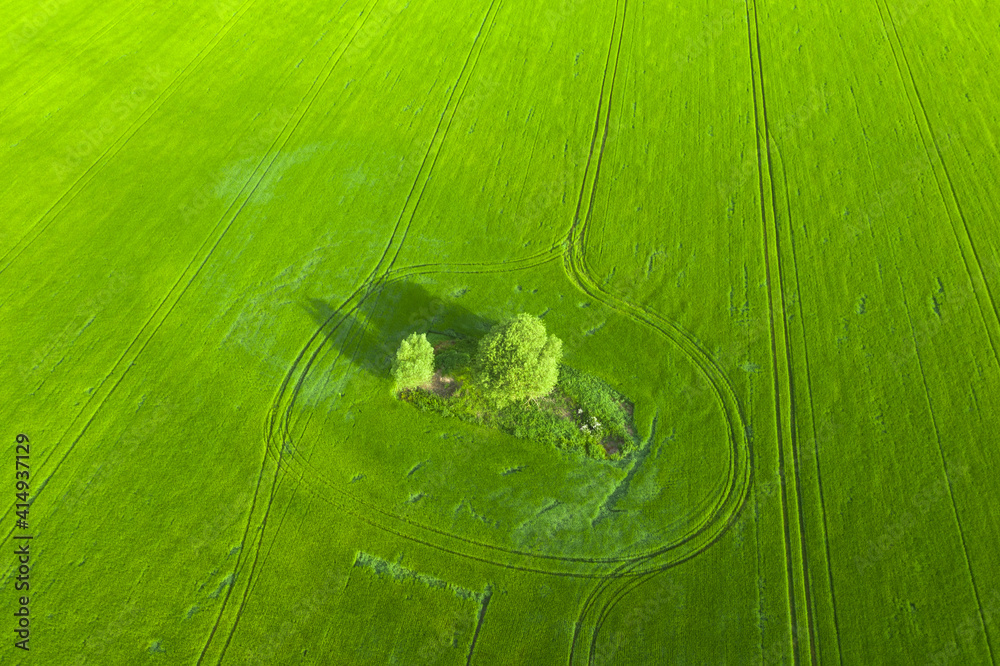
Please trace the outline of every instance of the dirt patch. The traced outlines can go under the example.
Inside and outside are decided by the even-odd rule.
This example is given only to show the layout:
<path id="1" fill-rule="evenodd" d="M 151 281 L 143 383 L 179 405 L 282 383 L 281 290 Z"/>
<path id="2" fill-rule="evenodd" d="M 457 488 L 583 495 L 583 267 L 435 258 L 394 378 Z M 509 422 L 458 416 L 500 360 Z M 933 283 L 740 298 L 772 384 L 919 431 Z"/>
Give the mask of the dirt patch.
<path id="1" fill-rule="evenodd" d="M 457 391 L 461 384 L 458 380 L 450 376 L 443 375 L 439 372 L 435 372 L 431 381 L 420 386 L 423 389 L 433 393 L 445 399 L 449 398 Z"/>
<path id="2" fill-rule="evenodd" d="M 627 416 L 626 423 L 626 430 L 631 436 L 636 437 L 637 433 L 634 424 L 634 404 L 628 401 L 622 401 L 620 404 Z"/>
<path id="3" fill-rule="evenodd" d="M 601 445 L 610 457 L 619 453 L 624 443 L 620 438 L 608 437 L 601 441 Z"/>
<path id="4" fill-rule="evenodd" d="M 455 345 L 457 341 L 455 340 L 445 340 L 438 343 L 433 346 L 434 351 L 437 352 L 447 349 Z"/>
<path id="5" fill-rule="evenodd" d="M 564 394 L 560 390 L 556 389 L 550 393 L 536 400 L 536 404 L 543 409 L 565 420 L 573 420 L 573 415 L 575 411 L 575 407 L 571 400 Z"/>

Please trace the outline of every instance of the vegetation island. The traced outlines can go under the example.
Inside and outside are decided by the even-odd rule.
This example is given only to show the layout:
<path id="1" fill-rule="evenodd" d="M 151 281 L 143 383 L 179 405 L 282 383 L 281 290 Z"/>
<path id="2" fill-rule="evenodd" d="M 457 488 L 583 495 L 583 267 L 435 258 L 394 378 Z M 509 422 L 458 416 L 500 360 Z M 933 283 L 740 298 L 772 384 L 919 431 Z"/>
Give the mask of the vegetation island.
<path id="1" fill-rule="evenodd" d="M 426 333 L 411 333 L 401 343 L 392 365 L 395 395 L 420 409 L 497 429 L 522 439 L 549 443 L 562 450 L 582 452 L 591 458 L 619 460 L 636 450 L 639 444 L 633 421 L 633 404 L 600 379 L 562 364 L 562 341 L 554 335 L 547 335 L 544 324 L 538 317 L 522 313 L 498 324 L 478 340 L 458 337 L 431 344 Z"/>

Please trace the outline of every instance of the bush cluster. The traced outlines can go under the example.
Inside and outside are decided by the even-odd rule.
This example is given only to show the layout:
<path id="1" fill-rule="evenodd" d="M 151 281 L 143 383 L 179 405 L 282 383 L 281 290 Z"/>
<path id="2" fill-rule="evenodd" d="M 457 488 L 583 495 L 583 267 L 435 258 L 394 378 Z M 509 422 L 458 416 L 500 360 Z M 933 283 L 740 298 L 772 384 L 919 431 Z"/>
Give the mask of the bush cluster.
<path id="1" fill-rule="evenodd" d="M 626 446 L 633 440 L 627 428 L 626 415 L 621 406 L 626 399 L 608 385 L 594 377 L 567 366 L 561 366 L 559 384 L 561 388 L 583 411 L 578 414 L 580 421 L 592 429 L 591 420 L 596 420 L 601 428 L 606 430 L 611 436 L 624 441 Z"/>
<path id="2" fill-rule="evenodd" d="M 592 458 L 620 458 L 635 449 L 637 442 L 631 431 L 623 406 L 626 399 L 597 378 L 561 364 L 562 343 L 555 335 L 547 335 L 543 323 L 536 317 L 522 314 L 497 325 L 477 343 L 467 340 L 457 340 L 436 356 L 425 335 L 411 334 L 401 345 L 393 366 L 393 376 L 401 398 L 422 410 L 491 426 L 519 438 L 547 443 L 563 450 L 578 451 Z M 413 389 L 432 379 L 436 364 L 437 372 L 455 378 L 462 387 L 447 399 L 430 391 Z M 611 441 L 619 452 L 609 456 L 603 446 Z"/>

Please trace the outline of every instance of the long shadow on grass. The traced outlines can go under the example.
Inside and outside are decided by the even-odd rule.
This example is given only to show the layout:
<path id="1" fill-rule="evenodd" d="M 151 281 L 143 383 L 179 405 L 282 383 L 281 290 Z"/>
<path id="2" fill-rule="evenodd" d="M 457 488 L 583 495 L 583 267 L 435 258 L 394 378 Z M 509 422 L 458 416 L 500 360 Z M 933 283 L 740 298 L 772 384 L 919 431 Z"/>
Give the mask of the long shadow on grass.
<path id="1" fill-rule="evenodd" d="M 429 333 L 432 340 L 435 336 L 477 338 L 490 329 L 495 323 L 472 312 L 452 299 L 445 299 L 430 293 L 422 285 L 404 280 L 384 282 L 374 287 L 363 299 L 359 307 L 348 316 L 336 312 L 332 304 L 320 298 L 309 298 L 303 306 L 315 322 L 325 332 L 327 344 L 333 345 L 342 356 L 366 371 L 379 377 L 388 378 L 392 359 L 402 339 L 411 333 Z"/>

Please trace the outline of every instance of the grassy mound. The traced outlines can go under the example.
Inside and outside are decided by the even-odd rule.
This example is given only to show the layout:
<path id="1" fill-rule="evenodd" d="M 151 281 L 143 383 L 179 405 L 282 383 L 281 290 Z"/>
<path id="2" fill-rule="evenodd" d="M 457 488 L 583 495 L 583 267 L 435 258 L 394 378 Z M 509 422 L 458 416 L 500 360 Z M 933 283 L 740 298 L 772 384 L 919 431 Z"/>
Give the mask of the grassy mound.
<path id="1" fill-rule="evenodd" d="M 475 379 L 471 366 L 476 347 L 474 339 L 448 339 L 435 344 L 435 372 L 430 382 L 398 392 L 398 397 L 420 409 L 494 428 L 519 438 L 549 444 L 563 450 L 583 452 L 591 458 L 618 460 L 635 451 L 639 444 L 632 419 L 633 404 L 623 396 L 598 378 L 565 365 L 560 365 L 558 382 L 551 393 L 541 398 L 508 404 L 500 409 L 493 408 Z"/>

